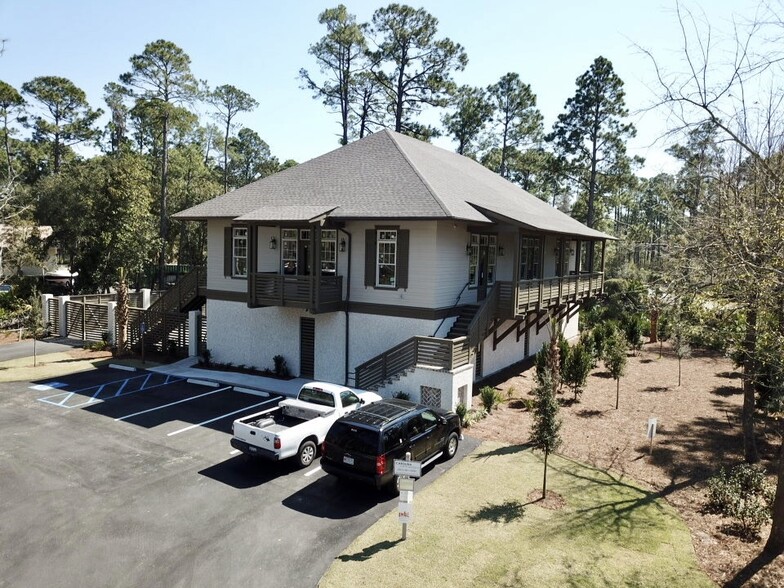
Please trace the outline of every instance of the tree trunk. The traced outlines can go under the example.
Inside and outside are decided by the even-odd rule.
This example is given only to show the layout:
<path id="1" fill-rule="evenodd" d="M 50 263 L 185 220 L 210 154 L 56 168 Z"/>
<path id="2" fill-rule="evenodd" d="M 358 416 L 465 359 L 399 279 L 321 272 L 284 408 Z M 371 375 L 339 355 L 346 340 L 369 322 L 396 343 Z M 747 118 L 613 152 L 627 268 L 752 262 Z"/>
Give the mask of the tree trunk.
<path id="1" fill-rule="evenodd" d="M 770 555 L 777 556 L 784 553 L 784 443 L 782 443 L 779 452 L 778 479 L 776 492 L 772 508 L 772 525 L 769 537 L 763 550 Z"/>
<path id="2" fill-rule="evenodd" d="M 654 343 L 658 342 L 658 324 L 659 312 L 656 308 L 650 311 L 650 334 L 649 332 L 650 343 Z"/>
<path id="3" fill-rule="evenodd" d="M 168 114 L 163 118 L 162 141 L 161 187 L 160 218 L 160 227 L 161 247 L 159 255 L 159 288 L 163 289 L 165 285 L 165 276 L 166 248 L 168 236 L 168 224 L 167 220 L 168 196 L 168 123 L 169 121 Z"/>
<path id="4" fill-rule="evenodd" d="M 743 346 L 744 357 L 743 362 L 744 373 L 742 425 L 744 444 L 744 457 L 746 462 L 752 464 L 758 462 L 759 458 L 756 445 L 754 420 L 755 414 L 755 389 L 754 384 L 755 366 L 754 355 L 756 348 L 757 331 L 756 327 L 757 319 L 756 301 L 753 301 L 746 315 L 746 331 Z"/>
<path id="5" fill-rule="evenodd" d="M 547 467 L 548 455 L 549 453 L 546 449 L 545 454 L 544 463 L 543 486 L 542 495 L 542 499 L 546 499 L 547 477 Z"/>
<path id="6" fill-rule="evenodd" d="M 5 152 L 7 160 L 7 178 L 10 183 L 13 171 L 11 161 L 11 157 L 9 139 L 8 120 L 7 115 L 4 118 L 4 144 Z"/>
<path id="7" fill-rule="evenodd" d="M 224 166 L 223 175 L 224 193 L 228 193 L 228 147 L 231 117 L 227 115 L 226 133 L 224 139 L 224 149 L 223 158 Z"/>
<path id="8" fill-rule="evenodd" d="M 615 409 L 617 410 L 619 407 L 619 388 L 620 378 L 616 378 L 616 402 Z"/>

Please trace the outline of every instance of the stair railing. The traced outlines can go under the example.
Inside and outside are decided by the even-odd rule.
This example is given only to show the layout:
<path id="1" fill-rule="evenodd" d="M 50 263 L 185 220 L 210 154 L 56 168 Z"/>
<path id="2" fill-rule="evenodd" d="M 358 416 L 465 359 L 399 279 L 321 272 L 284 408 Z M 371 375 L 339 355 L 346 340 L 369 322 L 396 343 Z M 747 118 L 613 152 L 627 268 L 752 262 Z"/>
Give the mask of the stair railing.
<path id="1" fill-rule="evenodd" d="M 458 305 L 462 296 L 463 292 L 470 286 L 471 282 L 469 280 L 463 287 L 457 296 L 454 304 L 450 309 L 450 311 L 455 309 Z M 451 314 L 449 311 L 442 319 L 438 326 L 433 333 L 432 337 L 436 337 L 437 334 L 445 321 Z"/>
<path id="2" fill-rule="evenodd" d="M 495 319 L 497 313 L 500 294 L 500 288 L 498 283 L 493 285 L 487 296 L 469 324 L 467 328 L 467 334 L 468 342 L 471 347 L 475 347 L 479 345 L 486 335 L 489 330 L 490 326 Z"/>

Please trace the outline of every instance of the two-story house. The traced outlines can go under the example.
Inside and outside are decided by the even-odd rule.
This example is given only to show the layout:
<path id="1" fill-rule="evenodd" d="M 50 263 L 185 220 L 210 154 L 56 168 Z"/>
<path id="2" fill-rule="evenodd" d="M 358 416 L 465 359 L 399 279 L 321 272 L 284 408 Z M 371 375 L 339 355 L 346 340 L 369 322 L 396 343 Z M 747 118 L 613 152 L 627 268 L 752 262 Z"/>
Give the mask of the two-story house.
<path id="1" fill-rule="evenodd" d="M 470 400 L 471 384 L 536 352 L 549 336 L 548 321 L 558 321 L 568 337 L 576 335 L 580 303 L 603 290 L 604 247 L 609 235 L 590 229 L 470 159 L 406 136 L 385 130 L 173 215 L 180 220 L 206 221 L 208 233 L 207 312 L 209 323 L 207 345 L 216 361 L 260 367 L 271 367 L 273 355 L 282 355 L 295 375 L 377 389 L 390 395 L 401 390 L 415 400 L 448 407 Z"/>

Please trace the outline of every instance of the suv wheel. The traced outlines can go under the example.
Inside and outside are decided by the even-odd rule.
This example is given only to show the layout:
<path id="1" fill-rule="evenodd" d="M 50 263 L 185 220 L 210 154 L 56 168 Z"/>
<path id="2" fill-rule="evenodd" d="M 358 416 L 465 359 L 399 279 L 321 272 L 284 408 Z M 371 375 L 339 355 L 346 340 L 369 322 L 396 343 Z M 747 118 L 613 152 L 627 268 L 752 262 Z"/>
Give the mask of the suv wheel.
<path id="1" fill-rule="evenodd" d="M 444 447 L 445 460 L 446 459 L 448 460 L 453 458 L 457 452 L 459 443 L 459 439 L 457 433 L 453 432 L 449 436 Z"/>

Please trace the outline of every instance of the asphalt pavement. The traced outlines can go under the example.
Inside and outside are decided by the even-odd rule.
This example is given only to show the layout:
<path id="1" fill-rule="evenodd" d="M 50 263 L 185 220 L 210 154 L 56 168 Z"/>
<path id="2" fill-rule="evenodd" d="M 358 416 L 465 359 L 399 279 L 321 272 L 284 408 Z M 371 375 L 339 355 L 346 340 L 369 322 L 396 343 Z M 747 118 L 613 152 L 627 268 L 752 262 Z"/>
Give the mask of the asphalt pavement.
<path id="1" fill-rule="evenodd" d="M 0 362 L 26 357 L 33 357 L 33 339 L 26 339 L 19 342 L 0 344 Z M 45 341 L 37 340 L 35 343 L 35 351 L 37 356 L 55 353 L 66 352 L 83 345 L 83 342 L 76 343 L 65 340 L 51 340 Z"/>
<path id="2" fill-rule="evenodd" d="M 229 445 L 232 420 L 260 410 L 277 400 L 274 395 L 240 393 L 227 386 L 203 387 L 171 375 L 101 369 L 42 382 L 0 384 L 0 546 L 0 587 L 35 586 L 237 586 L 310 588 L 315 586 L 334 558 L 379 518 L 396 507 L 396 498 L 364 487 L 341 483 L 321 471 L 317 462 L 303 471 L 290 463 L 256 462 L 236 453 Z M 432 482 L 478 444 L 466 438 L 455 460 L 435 464 L 416 485 L 418 490 Z"/>

